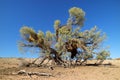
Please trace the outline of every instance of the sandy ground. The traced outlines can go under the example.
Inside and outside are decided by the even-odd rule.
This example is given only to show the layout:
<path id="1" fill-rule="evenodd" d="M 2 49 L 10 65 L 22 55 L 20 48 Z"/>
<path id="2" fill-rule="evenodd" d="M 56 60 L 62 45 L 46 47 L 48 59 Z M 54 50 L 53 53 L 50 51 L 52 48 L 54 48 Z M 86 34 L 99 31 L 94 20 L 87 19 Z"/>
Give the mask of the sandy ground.
<path id="1" fill-rule="evenodd" d="M 56 67 L 55 66 L 54 70 L 50 70 L 49 68 L 33 67 L 20 67 L 19 65 L 21 61 L 21 59 L 13 58 L 0 58 L 0 80 L 120 80 L 120 60 L 107 60 L 103 63 L 112 63 L 112 66 L 79 66 L 72 68 L 74 67 L 70 68 Z M 21 75 L 17 75 L 13 73 L 17 73 L 20 70 L 24 70 L 28 72 L 41 72 L 50 73 L 54 76 L 38 76 L 34 75 L 30 77 L 31 76 Z M 95 62 L 93 61 L 89 61 L 89 63 Z M 31 61 L 31 59 L 28 60 Z"/>

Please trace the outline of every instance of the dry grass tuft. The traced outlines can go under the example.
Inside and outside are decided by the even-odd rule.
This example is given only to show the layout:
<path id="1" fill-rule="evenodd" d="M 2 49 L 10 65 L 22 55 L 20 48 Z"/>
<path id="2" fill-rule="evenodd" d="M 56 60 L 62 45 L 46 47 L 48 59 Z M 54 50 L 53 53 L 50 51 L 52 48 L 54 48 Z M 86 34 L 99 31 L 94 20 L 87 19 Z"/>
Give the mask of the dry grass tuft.
<path id="1" fill-rule="evenodd" d="M 30 62 L 24 59 L 22 59 L 19 64 L 19 67 L 28 67 L 30 63 Z"/>

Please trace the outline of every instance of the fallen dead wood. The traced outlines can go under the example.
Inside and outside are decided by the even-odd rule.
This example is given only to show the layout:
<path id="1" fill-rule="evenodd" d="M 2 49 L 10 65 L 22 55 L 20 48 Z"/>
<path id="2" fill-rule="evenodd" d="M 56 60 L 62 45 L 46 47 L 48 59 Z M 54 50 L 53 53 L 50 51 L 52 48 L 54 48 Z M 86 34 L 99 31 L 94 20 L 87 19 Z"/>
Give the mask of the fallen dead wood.
<path id="1" fill-rule="evenodd" d="M 21 70 L 16 73 L 19 75 L 26 75 L 31 77 L 32 75 L 43 76 L 52 76 L 52 74 L 50 73 L 45 73 L 41 72 L 43 73 L 39 72 L 26 72 L 25 70 Z"/>

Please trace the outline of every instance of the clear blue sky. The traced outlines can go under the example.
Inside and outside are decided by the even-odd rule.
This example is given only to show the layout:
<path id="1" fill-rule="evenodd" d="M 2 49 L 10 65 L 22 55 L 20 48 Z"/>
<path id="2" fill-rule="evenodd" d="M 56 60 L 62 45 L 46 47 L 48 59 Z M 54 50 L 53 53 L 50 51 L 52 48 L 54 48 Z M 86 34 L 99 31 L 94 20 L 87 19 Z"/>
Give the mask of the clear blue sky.
<path id="1" fill-rule="evenodd" d="M 21 54 L 18 49 L 17 44 L 17 42 L 21 39 L 20 35 L 19 30 L 23 25 L 25 25 L 33 27 L 36 31 L 39 30 L 45 31 L 49 30 L 54 31 L 53 26 L 54 20 L 59 19 L 61 20 L 63 24 L 67 22 L 66 21 L 69 15 L 68 14 L 68 9 L 75 6 L 78 7 L 82 8 L 86 13 L 86 19 L 85 24 L 83 29 L 89 29 L 95 25 L 97 25 L 102 31 L 106 32 L 106 33 L 108 37 L 105 44 L 110 46 L 111 57 L 113 58 L 120 57 L 120 0 L 0 0 L 0 57 L 29 57 L 34 56 L 34 55 L 29 53 L 27 54 Z M 35 55 L 36 57 L 37 55 L 37 54 Z"/>

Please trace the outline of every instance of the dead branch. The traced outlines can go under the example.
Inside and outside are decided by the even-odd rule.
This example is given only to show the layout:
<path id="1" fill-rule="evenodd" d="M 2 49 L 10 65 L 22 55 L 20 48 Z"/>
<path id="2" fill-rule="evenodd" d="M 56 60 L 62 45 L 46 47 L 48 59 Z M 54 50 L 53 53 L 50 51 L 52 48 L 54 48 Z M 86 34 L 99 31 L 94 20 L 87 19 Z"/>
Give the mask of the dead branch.
<path id="1" fill-rule="evenodd" d="M 41 72 L 43 73 L 39 72 L 26 72 L 25 70 L 22 70 L 18 71 L 17 75 L 26 75 L 31 77 L 32 75 L 43 76 L 52 76 L 52 74 L 48 73 Z"/>

